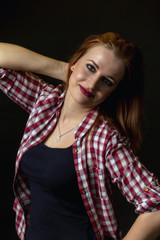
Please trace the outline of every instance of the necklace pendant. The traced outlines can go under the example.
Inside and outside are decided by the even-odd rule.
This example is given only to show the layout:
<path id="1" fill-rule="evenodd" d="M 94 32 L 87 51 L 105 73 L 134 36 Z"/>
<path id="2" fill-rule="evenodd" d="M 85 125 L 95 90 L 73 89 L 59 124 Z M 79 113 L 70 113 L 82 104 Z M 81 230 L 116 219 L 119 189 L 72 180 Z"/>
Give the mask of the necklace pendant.
<path id="1" fill-rule="evenodd" d="M 61 138 L 60 135 L 56 140 L 56 142 L 59 142 Z"/>

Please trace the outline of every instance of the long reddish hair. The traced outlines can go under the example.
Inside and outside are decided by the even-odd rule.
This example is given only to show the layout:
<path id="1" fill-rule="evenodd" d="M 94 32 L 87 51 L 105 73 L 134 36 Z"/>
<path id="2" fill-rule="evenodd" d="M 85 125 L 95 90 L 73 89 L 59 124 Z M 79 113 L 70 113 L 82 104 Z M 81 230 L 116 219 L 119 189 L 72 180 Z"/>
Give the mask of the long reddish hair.
<path id="1" fill-rule="evenodd" d="M 91 36 L 87 38 L 75 53 L 74 53 L 69 62 L 70 68 L 69 66 L 66 88 L 68 87 L 71 71 L 70 67 L 74 64 L 85 54 L 87 50 L 97 45 L 102 45 L 109 49 L 113 51 L 116 56 L 122 60 L 125 66 L 125 72 L 123 80 L 119 84 L 115 91 L 102 103 L 100 105 L 99 111 L 100 113 L 97 118 L 94 124 L 94 128 L 97 125 L 102 115 L 106 118 L 110 120 L 119 130 L 125 136 L 129 137 L 132 148 L 136 151 L 140 147 L 142 132 L 143 108 L 144 79 L 143 68 L 143 58 L 139 48 L 132 43 L 123 39 L 119 34 L 111 32 L 107 32 L 107 33 L 96 35 Z"/>

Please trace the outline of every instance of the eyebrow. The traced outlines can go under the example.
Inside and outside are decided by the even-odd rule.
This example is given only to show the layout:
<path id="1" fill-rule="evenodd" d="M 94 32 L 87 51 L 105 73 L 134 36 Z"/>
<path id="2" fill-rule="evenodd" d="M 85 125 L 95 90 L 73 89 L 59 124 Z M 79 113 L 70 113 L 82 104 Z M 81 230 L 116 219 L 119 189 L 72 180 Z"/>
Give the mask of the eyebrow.
<path id="1" fill-rule="evenodd" d="M 111 79 L 115 82 L 117 82 L 117 81 L 114 77 L 110 76 L 107 75 L 106 78 L 110 78 Z M 98 70 L 99 68 L 99 66 L 92 60 L 88 60 L 90 61 L 95 65 Z"/>

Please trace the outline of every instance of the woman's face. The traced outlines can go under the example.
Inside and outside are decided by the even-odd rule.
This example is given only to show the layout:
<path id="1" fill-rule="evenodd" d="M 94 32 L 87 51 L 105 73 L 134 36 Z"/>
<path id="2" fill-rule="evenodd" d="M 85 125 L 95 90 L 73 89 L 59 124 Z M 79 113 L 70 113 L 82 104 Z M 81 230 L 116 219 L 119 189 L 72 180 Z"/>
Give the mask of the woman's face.
<path id="1" fill-rule="evenodd" d="M 124 64 L 122 60 L 115 56 L 112 50 L 108 49 L 101 45 L 98 45 L 88 50 L 71 68 L 72 73 L 69 80 L 69 84 L 68 88 L 67 93 L 72 99 L 76 103 L 87 108 L 91 109 L 95 107 L 104 101 L 116 88 L 118 84 L 122 79 L 124 75 L 125 69 Z"/>

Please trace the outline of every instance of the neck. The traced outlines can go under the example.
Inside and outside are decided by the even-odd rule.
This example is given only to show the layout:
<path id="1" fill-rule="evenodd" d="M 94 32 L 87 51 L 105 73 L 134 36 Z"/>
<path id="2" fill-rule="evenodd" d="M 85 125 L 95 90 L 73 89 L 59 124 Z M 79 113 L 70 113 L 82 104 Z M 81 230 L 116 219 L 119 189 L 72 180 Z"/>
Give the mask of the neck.
<path id="1" fill-rule="evenodd" d="M 67 94 L 64 101 L 63 109 L 62 107 L 62 109 L 60 118 L 63 123 L 70 121 L 71 122 L 77 124 L 79 124 L 83 119 L 91 110 L 90 108 L 85 108 L 68 99 Z"/>

